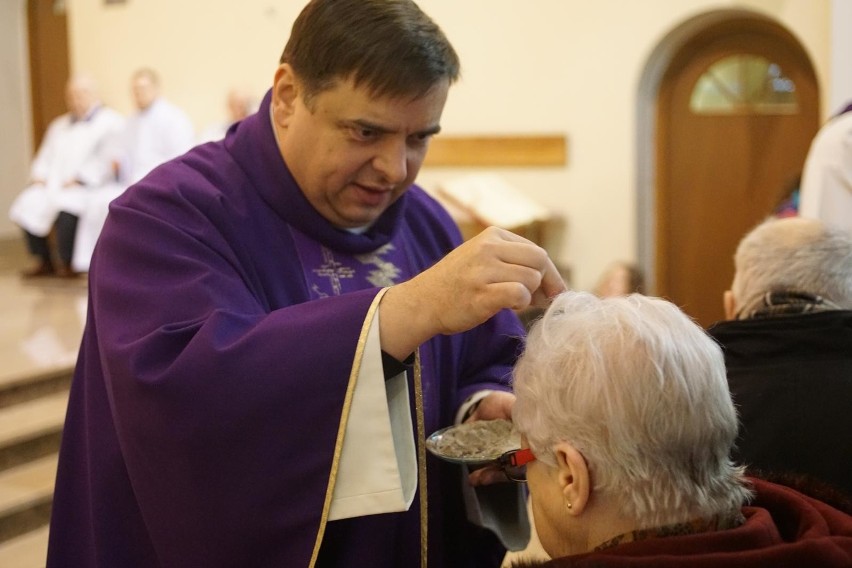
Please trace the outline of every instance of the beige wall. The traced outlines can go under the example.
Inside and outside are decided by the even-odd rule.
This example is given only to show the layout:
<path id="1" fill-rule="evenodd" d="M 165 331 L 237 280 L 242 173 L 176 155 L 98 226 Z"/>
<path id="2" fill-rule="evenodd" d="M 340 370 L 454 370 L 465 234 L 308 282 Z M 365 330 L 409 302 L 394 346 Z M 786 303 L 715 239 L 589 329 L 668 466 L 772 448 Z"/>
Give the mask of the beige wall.
<path id="1" fill-rule="evenodd" d="M 710 9 L 744 7 L 764 13 L 790 28 L 809 52 L 824 87 L 830 70 L 831 0 L 645 0 L 641 2 L 566 0 L 420 0 L 421 7 L 436 19 L 454 43 L 463 61 L 463 79 L 452 91 L 443 118 L 444 132 L 459 134 L 565 133 L 569 142 L 569 161 L 565 168 L 501 170 L 507 180 L 566 219 L 567 230 L 551 248 L 556 260 L 571 267 L 577 288 L 590 288 L 605 265 L 615 258 L 636 258 L 636 99 L 640 75 L 650 53 L 662 38 L 686 19 Z M 268 87 L 293 19 L 303 5 L 303 0 L 128 0 L 125 5 L 105 5 L 102 0 L 68 1 L 72 70 L 90 72 L 98 78 L 106 101 L 124 112 L 131 110 L 127 79 L 134 68 L 147 64 L 161 71 L 166 96 L 187 110 L 199 131 L 222 116 L 224 92 L 233 84 L 247 85 L 260 96 Z M 437 169 L 421 172 L 420 182 L 428 188 L 470 171 Z"/>
<path id="2" fill-rule="evenodd" d="M 848 0 L 832 0 L 832 15 L 831 19 L 832 31 L 831 36 L 830 69 L 831 82 L 827 86 L 826 93 L 829 102 L 825 109 L 829 112 L 835 112 L 843 108 L 852 101 L 852 3 Z"/>

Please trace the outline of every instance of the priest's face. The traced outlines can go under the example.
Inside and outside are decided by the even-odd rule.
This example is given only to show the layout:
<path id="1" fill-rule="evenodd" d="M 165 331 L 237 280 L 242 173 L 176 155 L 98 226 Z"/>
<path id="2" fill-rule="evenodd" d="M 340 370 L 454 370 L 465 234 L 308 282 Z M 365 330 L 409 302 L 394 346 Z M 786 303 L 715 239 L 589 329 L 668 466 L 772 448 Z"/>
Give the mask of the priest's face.
<path id="1" fill-rule="evenodd" d="M 288 64 L 282 64 L 277 71 L 273 91 L 273 123 L 284 160 L 309 202 L 333 225 L 342 228 L 356 228 L 370 225 L 411 186 L 424 159 L 431 137 L 439 131 L 441 114 L 447 97 L 449 81 L 441 81 L 423 96 L 415 99 L 409 98 L 374 97 L 366 86 L 355 86 L 352 81 L 340 81 L 330 88 L 305 100 L 303 87 Z"/>

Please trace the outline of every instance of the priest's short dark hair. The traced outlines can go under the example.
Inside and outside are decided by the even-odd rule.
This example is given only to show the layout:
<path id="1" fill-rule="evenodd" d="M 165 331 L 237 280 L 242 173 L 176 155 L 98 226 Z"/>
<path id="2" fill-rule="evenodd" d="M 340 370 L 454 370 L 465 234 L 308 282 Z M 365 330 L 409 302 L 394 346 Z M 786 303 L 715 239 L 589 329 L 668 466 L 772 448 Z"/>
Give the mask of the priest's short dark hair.
<path id="1" fill-rule="evenodd" d="M 403 96 L 420 97 L 441 80 L 456 81 L 460 73 L 460 62 L 454 49 L 438 25 L 411 0 L 312 0 L 303 10 L 294 23 L 290 37 L 279 62 L 289 64 L 304 85 L 306 104 L 314 96 L 332 87 L 340 80 L 354 80 L 355 86 L 364 85 L 376 96 Z"/>

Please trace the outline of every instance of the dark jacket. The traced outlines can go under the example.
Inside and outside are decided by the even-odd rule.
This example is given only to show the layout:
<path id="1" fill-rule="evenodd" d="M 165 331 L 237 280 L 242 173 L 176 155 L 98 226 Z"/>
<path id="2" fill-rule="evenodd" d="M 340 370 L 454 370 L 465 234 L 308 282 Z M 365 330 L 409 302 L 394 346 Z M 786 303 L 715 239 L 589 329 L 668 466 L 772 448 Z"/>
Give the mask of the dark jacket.
<path id="1" fill-rule="evenodd" d="M 814 313 L 722 322 L 710 328 L 709 333 L 723 346 L 731 392 L 740 417 L 741 426 L 733 459 L 754 469 L 810 475 L 830 483 L 852 495 L 852 387 L 852 311 L 837 310 Z"/>

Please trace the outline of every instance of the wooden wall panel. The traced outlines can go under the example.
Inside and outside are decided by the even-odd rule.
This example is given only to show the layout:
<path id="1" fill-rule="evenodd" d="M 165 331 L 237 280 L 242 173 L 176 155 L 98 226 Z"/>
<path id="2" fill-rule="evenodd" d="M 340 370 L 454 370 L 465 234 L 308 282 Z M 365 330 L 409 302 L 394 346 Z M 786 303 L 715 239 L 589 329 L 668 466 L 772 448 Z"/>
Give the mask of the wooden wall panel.
<path id="1" fill-rule="evenodd" d="M 567 143 L 564 135 L 537 136 L 461 136 L 439 135 L 431 141 L 429 150 L 423 165 L 427 167 L 497 167 L 564 166 L 567 162 Z"/>

